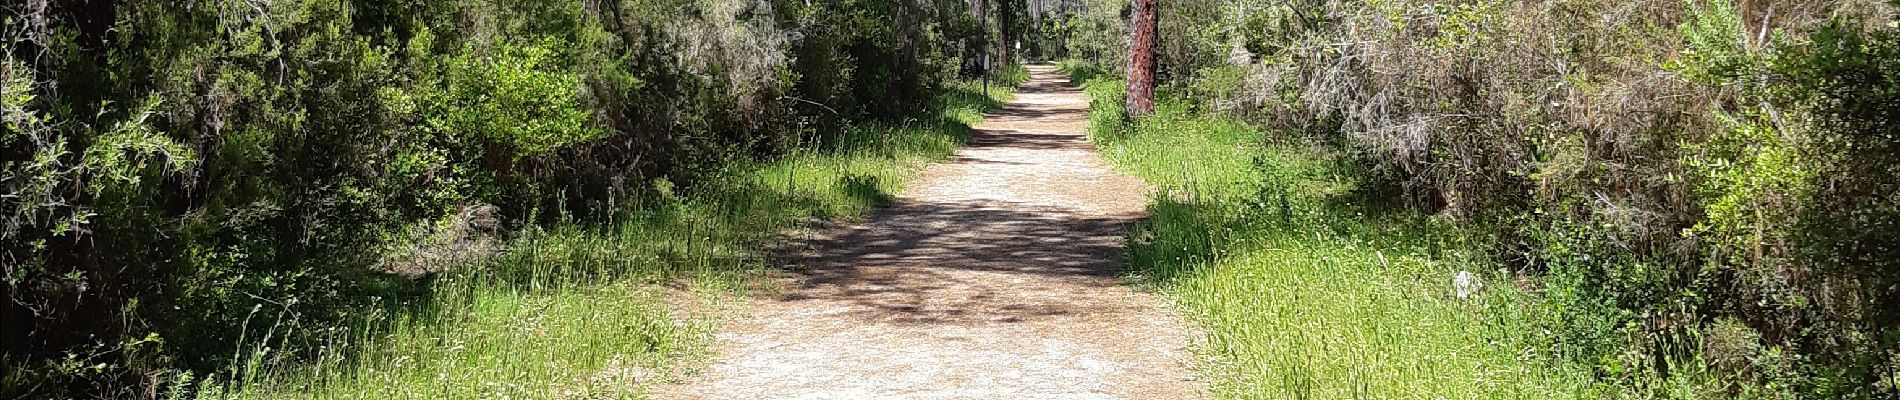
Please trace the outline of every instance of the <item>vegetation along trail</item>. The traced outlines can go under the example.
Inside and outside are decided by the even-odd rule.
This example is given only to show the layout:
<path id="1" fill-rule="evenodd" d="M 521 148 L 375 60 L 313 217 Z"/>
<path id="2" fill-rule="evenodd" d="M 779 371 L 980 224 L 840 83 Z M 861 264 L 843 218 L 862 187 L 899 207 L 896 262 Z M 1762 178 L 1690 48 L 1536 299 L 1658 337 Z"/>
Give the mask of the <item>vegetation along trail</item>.
<path id="1" fill-rule="evenodd" d="M 1032 67 L 1033 79 L 1021 88 L 1015 102 L 980 124 L 970 146 L 948 163 L 932 166 L 889 207 L 857 225 L 825 234 L 785 279 L 783 290 L 755 300 L 753 318 L 718 335 L 724 347 L 718 361 L 692 382 L 669 390 L 684 398 L 897 398 L 1176 399 L 1196 396 L 1184 323 L 1171 315 L 1156 296 L 1131 290 L 1115 274 L 1126 224 L 1141 215 L 1147 186 L 1139 180 L 1113 172 L 1096 154 L 1084 136 L 1088 99 L 1049 67 Z"/>

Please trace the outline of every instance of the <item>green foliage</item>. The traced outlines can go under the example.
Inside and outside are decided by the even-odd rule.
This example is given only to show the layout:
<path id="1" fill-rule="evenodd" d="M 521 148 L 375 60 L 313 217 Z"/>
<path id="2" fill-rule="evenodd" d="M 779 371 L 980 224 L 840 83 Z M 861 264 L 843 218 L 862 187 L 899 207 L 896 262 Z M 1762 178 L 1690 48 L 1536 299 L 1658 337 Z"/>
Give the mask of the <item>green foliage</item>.
<path id="1" fill-rule="evenodd" d="M 1020 64 L 1011 64 L 999 70 L 996 74 L 996 80 L 1002 85 L 1012 87 L 1021 85 L 1030 79 L 1030 74 L 1026 67 Z"/>
<path id="2" fill-rule="evenodd" d="M 456 261 L 433 279 L 430 296 L 407 299 L 413 303 L 374 309 L 332 327 L 344 330 L 312 360 L 294 363 L 272 357 L 269 351 L 297 343 L 261 343 L 244 349 L 238 369 L 221 373 L 224 381 L 207 381 L 195 398 L 287 399 L 349 397 L 493 398 L 640 397 L 657 383 L 679 378 L 679 365 L 710 353 L 712 328 L 727 314 L 731 299 L 769 266 L 770 252 L 786 233 L 803 229 L 815 218 L 856 218 L 887 201 L 926 165 L 950 157 L 968 138 L 968 126 L 997 99 L 975 99 L 954 92 L 938 98 L 924 123 L 857 125 L 846 130 L 832 148 L 800 148 L 772 161 L 739 161 L 707 179 L 691 193 L 674 193 L 670 181 L 654 181 L 657 194 L 606 224 L 560 224 L 544 229 L 529 229 L 506 246 L 513 251 L 489 259 Z M 655 288 L 662 284 L 687 290 Z"/>
<path id="3" fill-rule="evenodd" d="M 1098 125 L 1093 133 L 1100 149 L 1119 167 L 1163 188 L 1148 208 L 1152 215 L 1130 233 L 1130 272 L 1159 287 L 1207 330 L 1199 352 L 1211 358 L 1203 366 L 1214 375 L 1213 392 L 1221 398 L 1591 398 L 1585 373 L 1557 368 L 1551 347 L 1556 338 L 1542 327 L 1550 321 L 1538 298 L 1509 284 L 1509 275 L 1486 267 L 1481 233 L 1411 211 L 1385 210 L 1361 197 L 1366 172 L 1340 153 L 1306 142 L 1280 140 L 1238 121 L 1193 113 L 1184 101 L 1163 101 L 1155 115 L 1138 120 L 1130 130 Z M 1483 275 L 1485 289 L 1471 299 L 1458 299 L 1452 291 L 1452 276 L 1462 269 Z M 1090 85 L 1096 101 L 1115 105 L 1113 85 Z"/>
<path id="4" fill-rule="evenodd" d="M 170 3 L 56 1 L 1 7 L 0 46 L 4 48 L 0 182 L 0 259 L 5 270 L 1 397 L 131 397 L 168 376 L 183 380 L 163 385 L 183 392 L 263 379 L 253 373 L 356 351 L 311 345 L 386 333 L 395 317 L 365 324 L 359 313 L 408 313 L 426 305 L 447 265 L 481 264 L 523 245 L 518 237 L 542 227 L 608 225 L 634 214 L 656 213 L 655 200 L 717 191 L 733 170 L 820 149 L 855 149 L 870 121 L 951 129 L 941 110 L 962 118 L 997 99 L 972 100 L 964 84 L 947 82 L 962 42 L 984 41 L 960 28 L 968 19 L 964 1 L 642 1 L 295 0 Z M 849 215 L 861 200 L 826 194 L 827 215 Z M 858 170 L 886 168 L 864 156 Z M 894 177 L 884 176 L 871 187 L 888 190 Z"/>
<path id="5" fill-rule="evenodd" d="M 1746 27 L 1738 10 L 1729 1 L 1715 0 L 1685 0 L 1690 20 L 1684 22 L 1680 28 L 1685 43 L 1680 58 L 1667 62 L 1666 66 L 1678 72 L 1685 78 L 1702 84 L 1717 85 L 1737 83 L 1751 77 L 1762 68 L 1763 59 L 1757 52 L 1744 46 L 1754 41 L 1746 31 Z"/>
<path id="6" fill-rule="evenodd" d="M 1105 106 L 1125 101 L 1126 91 L 1125 79 L 1093 79 L 1082 83 L 1082 87 L 1091 100 L 1091 108 L 1089 117 L 1090 127 L 1090 135 L 1102 139 L 1111 139 L 1115 136 L 1126 135 L 1128 118 L 1125 107 L 1113 107 Z"/>
<path id="7" fill-rule="evenodd" d="M 144 105 L 131 112 L 131 119 L 118 122 L 95 138 L 80 157 L 82 163 L 78 169 L 93 176 L 80 179 L 96 196 L 106 189 L 140 186 L 142 177 L 182 173 L 190 169 L 197 161 L 192 150 L 153 130 L 147 121 L 152 115 L 160 100 L 155 96 L 149 98 Z"/>
<path id="8" fill-rule="evenodd" d="M 1121 71 L 1129 61 L 1128 48 L 1129 32 L 1126 22 L 1129 2 L 1125 0 L 1084 0 L 1081 13 L 1071 18 L 1074 31 L 1065 44 L 1070 57 L 1088 64 L 1107 67 L 1114 71 Z"/>
<path id="9" fill-rule="evenodd" d="M 6 128 L 0 135 L 0 153 L 6 156 L 0 166 L 0 220 L 0 274 L 5 277 L 0 293 L 7 294 L 7 330 L 29 329 L 37 323 L 30 319 L 65 310 L 60 307 L 96 296 L 115 296 L 110 287 L 93 294 L 94 270 L 41 259 L 40 254 L 87 249 L 79 241 L 96 233 L 117 209 L 149 206 L 140 195 L 151 192 L 165 176 L 187 172 L 199 162 L 194 151 L 153 129 L 149 122 L 160 99 L 150 96 L 137 108 L 125 112 L 101 103 L 96 122 L 110 125 L 101 129 L 43 100 L 47 89 L 35 79 L 37 74 L 25 63 L 14 60 L 11 50 L 22 43 L 11 41 L 0 44 L 8 56 L 0 68 L 0 117 Z M 8 331 L 0 366 L 9 371 L 0 377 L 0 394 L 67 376 L 98 376 L 117 366 L 99 362 L 100 355 L 113 354 L 132 359 L 147 357 L 163 342 L 154 335 L 91 343 L 81 338 L 23 337 Z M 70 347 L 64 360 L 37 360 L 14 353 L 18 348 L 44 343 Z M 135 310 L 138 304 L 133 302 L 119 306 Z"/>
<path id="10" fill-rule="evenodd" d="M 472 47 L 445 61 L 445 71 L 439 94 L 432 93 L 422 96 L 418 105 L 429 127 L 449 135 L 472 135 L 511 150 L 516 158 L 546 154 L 555 150 L 599 139 L 605 135 L 602 129 L 592 125 L 593 113 L 584 107 L 579 98 L 581 88 L 579 76 L 559 70 L 550 47 L 559 46 L 556 41 L 546 39 L 543 43 L 520 46 L 504 43 L 490 55 L 478 54 Z"/>
<path id="11" fill-rule="evenodd" d="M 1107 71 L 1096 65 L 1080 60 L 1065 60 L 1059 63 L 1059 67 L 1060 71 L 1069 77 L 1071 83 L 1079 86 L 1083 86 L 1089 82 L 1107 75 Z"/>
<path id="12" fill-rule="evenodd" d="M 1181 103 L 1269 129 L 1269 143 L 1295 140 L 1322 144 L 1366 171 L 1357 188 L 1364 202 L 1431 212 L 1490 238 L 1482 261 L 1506 266 L 1538 291 L 1553 358 L 1590 371 L 1605 395 L 1646 398 L 1886 398 L 1900 390 L 1894 374 L 1900 333 L 1893 268 L 1900 223 L 1894 128 L 1896 64 L 1900 59 L 1894 3 L 1689 0 L 1657 7 L 1602 1 L 1544 3 L 1314 0 L 1289 2 L 1189 1 L 1175 4 L 1176 46 L 1164 46 L 1164 84 Z M 1145 124 L 1098 111 L 1096 129 L 1129 136 L 1122 126 Z M 1284 178 L 1266 174 L 1255 178 L 1276 186 Z M 1113 68 L 1120 60 L 1090 61 Z"/>
<path id="13" fill-rule="evenodd" d="M 1221 110 L 1240 95 L 1245 83 L 1246 75 L 1245 70 L 1232 66 L 1206 67 L 1196 72 L 1193 78 L 1186 81 L 1180 93 L 1185 100 L 1189 100 L 1194 107 L 1205 110 Z"/>
<path id="14" fill-rule="evenodd" d="M 73 132 L 85 132 L 89 127 L 37 110 L 33 71 L 22 64 L 9 59 L 0 69 L 0 114 L 7 129 L 0 144 L 30 152 L 27 156 L 5 162 L 3 175 L 6 192 L 6 224 L 0 238 L 14 239 L 68 236 L 84 228 L 93 211 L 73 198 L 102 196 L 111 190 L 136 190 L 145 179 L 186 171 L 197 162 L 193 151 L 154 131 L 148 122 L 159 100 L 155 97 L 148 99 L 128 117 L 104 129 L 76 154 L 71 149 Z"/>
<path id="15" fill-rule="evenodd" d="M 1799 149 L 1765 122 L 1750 123 L 1728 118 L 1729 130 L 1719 132 L 1703 142 L 1690 146 L 1694 155 L 1684 162 L 1691 172 L 1703 179 L 1698 195 L 1703 198 L 1706 215 L 1686 233 L 1710 238 L 1716 255 L 1724 259 L 1716 263 L 1749 264 L 1762 261 L 1764 246 L 1788 241 L 1789 227 L 1779 226 L 1778 221 L 1792 221 L 1799 209 L 1793 205 L 1810 197 L 1812 189 L 1806 186 L 1812 179 L 1811 161 L 1803 160 Z"/>

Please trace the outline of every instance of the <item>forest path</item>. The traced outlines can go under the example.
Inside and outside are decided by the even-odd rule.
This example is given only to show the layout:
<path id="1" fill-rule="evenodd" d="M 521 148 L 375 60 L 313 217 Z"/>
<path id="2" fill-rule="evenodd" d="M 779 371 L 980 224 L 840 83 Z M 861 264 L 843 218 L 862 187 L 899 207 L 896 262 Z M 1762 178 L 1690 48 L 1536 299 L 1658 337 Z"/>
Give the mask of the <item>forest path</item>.
<path id="1" fill-rule="evenodd" d="M 1126 225 L 1141 216 L 1149 188 L 1140 180 L 1119 174 L 1102 161 L 1086 138 L 1088 98 L 1051 67 L 1031 67 L 1032 77 L 1006 109 L 989 114 L 967 146 L 950 162 L 931 166 L 889 207 L 874 213 L 864 223 L 824 233 L 800 267 L 786 274 L 783 291 L 751 300 L 751 317 L 718 334 L 720 351 L 716 364 L 683 384 L 659 388 L 658 398 L 720 399 L 1197 399 L 1202 391 L 1191 370 L 1187 327 L 1157 296 L 1132 290 L 1116 275 Z"/>

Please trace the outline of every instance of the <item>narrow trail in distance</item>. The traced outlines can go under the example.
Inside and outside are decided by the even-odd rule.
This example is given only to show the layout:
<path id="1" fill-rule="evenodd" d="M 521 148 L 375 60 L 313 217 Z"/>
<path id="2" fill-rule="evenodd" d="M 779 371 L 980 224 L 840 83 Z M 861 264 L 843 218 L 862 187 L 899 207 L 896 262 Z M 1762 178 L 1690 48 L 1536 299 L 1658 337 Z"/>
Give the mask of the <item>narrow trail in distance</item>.
<path id="1" fill-rule="evenodd" d="M 825 233 L 795 271 L 786 273 L 783 291 L 750 300 L 751 317 L 718 334 L 720 352 L 712 366 L 687 382 L 658 389 L 658 398 L 733 399 L 1192 399 L 1204 392 L 1191 369 L 1190 326 L 1172 314 L 1160 297 L 1130 289 L 1117 274 L 1126 225 L 1141 217 L 1149 188 L 1140 180 L 1117 173 L 1098 156 L 1086 138 L 1088 98 L 1051 67 L 1031 67 L 1032 77 L 1008 108 L 988 115 L 967 147 L 950 162 L 931 166 L 901 194 L 894 206 L 877 211 L 861 224 Z"/>

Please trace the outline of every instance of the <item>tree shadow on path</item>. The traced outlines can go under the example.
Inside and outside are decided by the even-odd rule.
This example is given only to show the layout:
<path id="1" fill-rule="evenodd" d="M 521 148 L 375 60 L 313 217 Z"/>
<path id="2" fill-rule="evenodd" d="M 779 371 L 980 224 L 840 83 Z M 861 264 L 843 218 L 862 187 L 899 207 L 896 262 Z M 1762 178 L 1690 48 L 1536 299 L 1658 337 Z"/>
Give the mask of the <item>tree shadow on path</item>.
<path id="1" fill-rule="evenodd" d="M 1124 234 L 1136 216 L 1094 216 L 1072 210 L 1001 201 L 957 203 L 908 203 L 876 213 L 871 224 L 861 225 L 811 243 L 816 249 L 798 259 L 806 268 L 797 269 L 796 284 L 777 297 L 782 301 L 817 301 L 847 304 L 851 318 L 868 322 L 919 324 L 962 324 L 992 322 L 1021 322 L 1044 317 L 1116 312 L 1119 302 L 1101 301 L 1092 293 L 1123 284 L 1117 275 Z"/>

